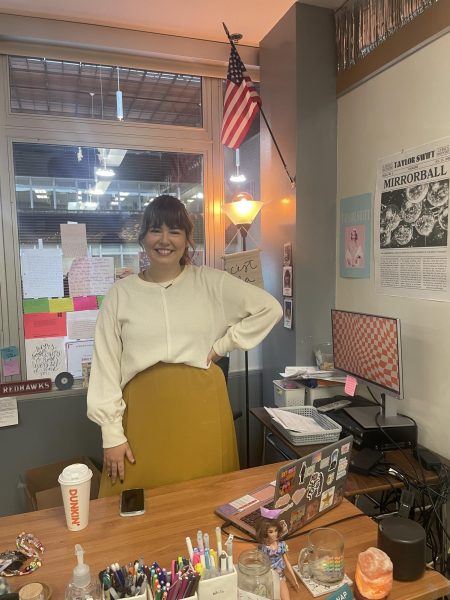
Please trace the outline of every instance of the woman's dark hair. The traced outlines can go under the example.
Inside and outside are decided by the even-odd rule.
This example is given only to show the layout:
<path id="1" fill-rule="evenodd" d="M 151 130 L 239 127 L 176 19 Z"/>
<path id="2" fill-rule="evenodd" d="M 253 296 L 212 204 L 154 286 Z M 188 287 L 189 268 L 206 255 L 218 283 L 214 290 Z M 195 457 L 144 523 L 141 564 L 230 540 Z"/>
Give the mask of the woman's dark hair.
<path id="1" fill-rule="evenodd" d="M 257 521 L 255 525 L 256 532 L 256 536 L 257 540 L 261 543 L 265 543 L 266 538 L 267 540 L 267 535 L 269 528 L 274 527 L 277 529 L 278 536 L 281 537 L 283 529 L 281 523 L 275 520 L 272 520 L 264 517 L 260 517 Z"/>
<path id="2" fill-rule="evenodd" d="M 181 266 L 192 263 L 192 256 L 195 250 L 192 238 L 193 228 L 193 224 L 183 203 L 175 197 L 170 195 L 164 194 L 153 199 L 145 209 L 143 214 L 140 231 L 138 239 L 140 245 L 143 247 L 143 241 L 148 231 L 152 228 L 159 228 L 165 225 L 171 229 L 180 229 L 185 232 L 188 245 L 180 261 Z M 191 247 L 192 253 L 188 252 Z"/>

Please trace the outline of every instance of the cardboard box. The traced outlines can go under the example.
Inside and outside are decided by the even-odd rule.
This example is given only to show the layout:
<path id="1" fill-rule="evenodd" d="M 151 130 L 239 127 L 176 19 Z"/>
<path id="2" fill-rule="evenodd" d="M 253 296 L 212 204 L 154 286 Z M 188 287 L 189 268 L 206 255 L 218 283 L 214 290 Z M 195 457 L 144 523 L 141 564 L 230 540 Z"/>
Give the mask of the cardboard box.
<path id="1" fill-rule="evenodd" d="M 90 498 L 95 500 L 98 496 L 101 473 L 88 457 L 82 456 L 65 460 L 60 462 L 39 467 L 27 470 L 25 474 L 25 486 L 26 504 L 29 511 L 39 510 L 63 505 L 62 497 L 58 478 L 63 469 L 70 464 L 79 463 L 84 463 L 92 470 L 93 474 L 91 482 L 91 491 Z"/>

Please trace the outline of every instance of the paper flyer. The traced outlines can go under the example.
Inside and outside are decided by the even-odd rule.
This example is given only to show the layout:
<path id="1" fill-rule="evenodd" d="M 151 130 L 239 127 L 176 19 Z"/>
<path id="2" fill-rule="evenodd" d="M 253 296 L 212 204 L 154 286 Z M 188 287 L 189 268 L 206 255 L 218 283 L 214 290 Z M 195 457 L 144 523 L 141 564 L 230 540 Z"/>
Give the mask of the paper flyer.
<path id="1" fill-rule="evenodd" d="M 90 363 L 92 359 L 94 340 L 84 340 L 86 341 L 69 342 L 66 344 L 67 362 L 67 371 L 72 374 L 74 378 L 82 378 L 82 367 L 83 363 Z"/>
<path id="2" fill-rule="evenodd" d="M 70 223 L 66 224 L 60 224 L 61 240 L 62 251 L 65 258 L 85 257 L 88 254 L 87 249 L 86 224 Z"/>
<path id="3" fill-rule="evenodd" d="M 114 282 L 114 259 L 111 257 L 86 257 L 82 258 L 74 258 L 68 274 L 69 292 L 71 297 L 77 297 L 106 294 Z"/>
<path id="4" fill-rule="evenodd" d="M 66 313 L 33 313 L 24 315 L 24 330 L 26 339 L 50 337 L 62 337 L 67 335 Z"/>
<path id="5" fill-rule="evenodd" d="M 448 224 L 450 161 L 450 136 L 422 146 L 403 151 L 378 161 L 375 203 L 375 241 L 374 248 L 376 289 L 379 293 L 432 300 L 450 301 Z"/>
<path id="6" fill-rule="evenodd" d="M 52 382 L 59 373 L 67 371 L 65 351 L 65 342 L 64 338 L 56 338 L 25 339 L 26 356 L 27 378 L 30 379 L 51 378 Z"/>
<path id="7" fill-rule="evenodd" d="M 343 198 L 340 203 L 340 238 L 339 242 L 340 254 L 340 276 L 351 278 L 370 278 L 371 251 L 372 237 L 371 233 L 372 229 L 372 207 L 371 194 L 364 194 L 357 196 Z"/>

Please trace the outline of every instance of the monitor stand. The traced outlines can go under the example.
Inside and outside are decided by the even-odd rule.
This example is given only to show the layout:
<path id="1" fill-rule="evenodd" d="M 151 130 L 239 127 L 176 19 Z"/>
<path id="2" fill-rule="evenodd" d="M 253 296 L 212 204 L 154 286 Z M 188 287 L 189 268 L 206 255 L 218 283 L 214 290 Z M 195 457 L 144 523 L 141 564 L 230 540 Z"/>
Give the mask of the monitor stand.
<path id="1" fill-rule="evenodd" d="M 360 407 L 350 407 L 342 409 L 364 429 L 373 429 L 395 427 L 410 427 L 412 424 L 412 420 L 408 418 L 397 414 L 397 400 L 388 396 L 386 399 L 386 393 L 381 393 L 381 405 L 366 406 Z"/>

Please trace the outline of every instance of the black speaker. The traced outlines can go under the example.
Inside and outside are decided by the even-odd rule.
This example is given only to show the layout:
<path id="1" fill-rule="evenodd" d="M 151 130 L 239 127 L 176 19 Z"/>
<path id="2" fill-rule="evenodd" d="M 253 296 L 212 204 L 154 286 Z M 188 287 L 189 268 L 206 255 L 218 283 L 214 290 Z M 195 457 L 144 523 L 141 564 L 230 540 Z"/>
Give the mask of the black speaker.
<path id="1" fill-rule="evenodd" d="M 426 550 L 426 536 L 424 528 L 419 524 L 409 519 L 398 516 L 390 516 L 380 520 L 378 531 L 378 548 L 384 551 L 390 558 L 393 564 L 393 576 L 394 580 L 409 581 L 416 580 L 422 576 L 425 570 L 426 560 L 425 554 Z"/>

